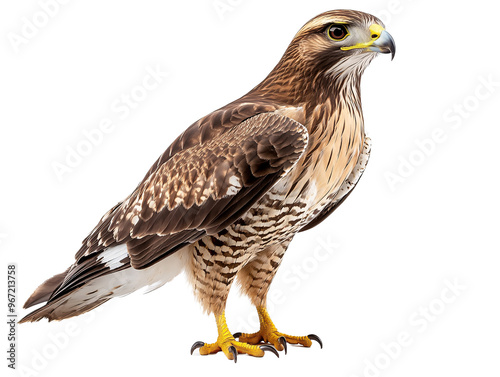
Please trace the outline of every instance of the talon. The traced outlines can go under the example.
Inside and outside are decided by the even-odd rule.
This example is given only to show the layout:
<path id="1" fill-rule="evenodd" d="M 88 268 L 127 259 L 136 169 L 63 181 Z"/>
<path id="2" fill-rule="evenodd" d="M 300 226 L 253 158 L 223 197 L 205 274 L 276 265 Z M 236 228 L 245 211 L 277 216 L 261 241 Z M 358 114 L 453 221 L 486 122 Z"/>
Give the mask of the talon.
<path id="1" fill-rule="evenodd" d="M 237 332 L 233 334 L 233 336 L 235 339 L 241 337 L 242 335 L 242 333 L 241 332 Z"/>
<path id="2" fill-rule="evenodd" d="M 194 351 L 195 350 L 202 347 L 205 343 L 201 341 L 198 341 L 194 343 L 191 348 L 191 353 L 190 351 L 191 355 L 192 355 Z"/>
<path id="3" fill-rule="evenodd" d="M 235 347 L 234 346 L 230 346 L 228 349 L 228 351 L 232 353 L 235 364 L 237 361 L 237 352 Z"/>
<path id="4" fill-rule="evenodd" d="M 322 350 L 323 347 L 323 344 L 321 340 L 317 335 L 313 334 L 309 334 L 308 337 L 310 339 L 318 342 Z"/>
<path id="5" fill-rule="evenodd" d="M 286 340 L 284 336 L 282 336 L 278 338 L 278 342 L 282 345 L 286 356 L 287 352 L 287 344 Z"/>
<path id="6" fill-rule="evenodd" d="M 270 351 L 276 355 L 279 359 L 279 354 L 275 347 L 274 347 L 270 345 L 263 345 L 259 347 L 259 348 L 264 351 Z"/>

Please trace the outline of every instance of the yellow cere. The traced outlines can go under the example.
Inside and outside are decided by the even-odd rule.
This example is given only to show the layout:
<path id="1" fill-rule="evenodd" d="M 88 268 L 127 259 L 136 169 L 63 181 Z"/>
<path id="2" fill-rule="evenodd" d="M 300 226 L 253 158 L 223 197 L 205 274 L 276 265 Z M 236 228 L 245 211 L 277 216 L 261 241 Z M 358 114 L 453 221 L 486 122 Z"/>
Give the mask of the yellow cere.
<path id="1" fill-rule="evenodd" d="M 342 50 L 349 50 L 354 49 L 365 48 L 369 47 L 379 38 L 381 34 L 385 29 L 385 28 L 378 24 L 372 24 L 369 29 L 370 31 L 370 35 L 371 39 L 369 42 L 359 43 L 356 44 L 352 46 L 341 47 Z"/>

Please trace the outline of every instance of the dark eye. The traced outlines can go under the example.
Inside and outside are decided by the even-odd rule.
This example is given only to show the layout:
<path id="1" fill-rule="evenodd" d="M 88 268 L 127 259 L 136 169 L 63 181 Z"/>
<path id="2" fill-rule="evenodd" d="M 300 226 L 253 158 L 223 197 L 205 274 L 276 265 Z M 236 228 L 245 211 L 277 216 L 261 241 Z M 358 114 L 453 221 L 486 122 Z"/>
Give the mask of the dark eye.
<path id="1" fill-rule="evenodd" d="M 348 35 L 349 34 L 347 28 L 343 25 L 333 25 L 329 28 L 328 33 L 329 37 L 334 40 L 339 41 L 345 39 Z"/>

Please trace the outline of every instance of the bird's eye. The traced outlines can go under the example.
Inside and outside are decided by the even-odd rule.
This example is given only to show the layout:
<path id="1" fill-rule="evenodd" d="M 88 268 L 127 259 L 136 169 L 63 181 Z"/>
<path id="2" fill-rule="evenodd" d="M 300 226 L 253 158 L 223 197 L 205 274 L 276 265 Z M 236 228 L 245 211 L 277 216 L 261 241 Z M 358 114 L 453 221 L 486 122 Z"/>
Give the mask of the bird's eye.
<path id="1" fill-rule="evenodd" d="M 329 28 L 328 33 L 329 37 L 333 40 L 338 41 L 340 41 L 346 38 L 349 34 L 347 29 L 344 25 L 340 25 L 334 24 Z"/>

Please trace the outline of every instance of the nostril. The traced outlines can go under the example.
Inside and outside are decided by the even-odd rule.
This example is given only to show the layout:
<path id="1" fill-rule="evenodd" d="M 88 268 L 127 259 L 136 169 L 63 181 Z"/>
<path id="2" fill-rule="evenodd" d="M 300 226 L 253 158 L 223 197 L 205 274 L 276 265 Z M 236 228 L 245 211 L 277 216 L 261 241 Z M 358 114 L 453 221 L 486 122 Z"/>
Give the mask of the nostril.
<path id="1" fill-rule="evenodd" d="M 380 37 L 379 36 L 379 34 L 372 34 L 371 37 L 373 39 Z"/>

